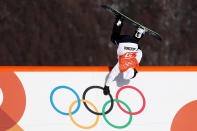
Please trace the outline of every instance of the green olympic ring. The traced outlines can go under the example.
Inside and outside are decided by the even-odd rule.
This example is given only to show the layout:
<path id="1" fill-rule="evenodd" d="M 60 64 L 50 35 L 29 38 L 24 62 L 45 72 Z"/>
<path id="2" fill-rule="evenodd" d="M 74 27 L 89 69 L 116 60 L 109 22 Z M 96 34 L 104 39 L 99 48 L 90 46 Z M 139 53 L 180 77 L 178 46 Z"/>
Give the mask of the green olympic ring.
<path id="1" fill-rule="evenodd" d="M 118 129 L 127 128 L 125 127 L 129 126 L 132 120 L 132 116 L 131 114 L 129 120 L 125 125 L 119 126 L 115 125 L 109 122 L 106 117 L 105 113 L 105 109 L 106 107 L 111 101 L 110 100 L 106 102 L 103 107 L 102 110 L 104 120 L 111 126 Z M 131 111 L 131 110 L 129 106 L 124 102 L 120 100 L 116 99 L 114 99 L 114 102 L 119 102 L 126 106 L 126 108 L 127 108 L 130 113 Z"/>

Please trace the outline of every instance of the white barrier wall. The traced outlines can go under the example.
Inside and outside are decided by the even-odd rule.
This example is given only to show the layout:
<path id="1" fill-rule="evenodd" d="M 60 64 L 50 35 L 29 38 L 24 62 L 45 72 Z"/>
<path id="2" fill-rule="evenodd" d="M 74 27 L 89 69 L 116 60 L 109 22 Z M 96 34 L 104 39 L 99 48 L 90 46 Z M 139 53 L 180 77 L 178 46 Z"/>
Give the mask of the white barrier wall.
<path id="1" fill-rule="evenodd" d="M 196 84 L 197 72 L 195 71 L 182 72 L 182 71 L 177 72 L 172 71 L 168 72 L 164 71 L 159 72 L 147 71 L 140 71 L 137 76 L 137 77 L 131 80 L 123 80 L 121 73 L 111 85 L 110 90 L 113 97 L 115 100 L 117 91 L 123 86 L 126 85 L 134 86 L 141 91 L 145 98 L 145 108 L 139 114 L 133 115 L 131 123 L 127 127 L 120 129 L 126 131 L 130 130 L 135 131 L 170 131 L 170 130 L 176 131 L 181 130 L 179 126 L 175 120 L 175 116 L 180 109 L 189 103 L 197 101 L 197 89 Z M 69 116 L 58 113 L 53 107 L 51 103 L 50 96 L 52 92 L 56 87 L 65 86 L 72 88 L 77 93 L 81 100 L 85 89 L 95 85 L 103 87 L 106 78 L 108 74 L 108 71 L 97 72 L 97 71 L 71 71 L 67 72 L 16 72 L 14 73 L 20 81 L 25 91 L 26 101 L 24 112 L 17 124 L 17 129 L 29 131 L 41 131 L 45 130 L 56 131 L 68 130 L 77 131 L 86 130 L 74 124 Z M 54 104 L 58 110 L 68 113 L 70 105 L 77 99 L 74 93 L 67 89 L 62 88 L 55 91 L 52 98 Z M 141 95 L 133 89 L 128 88 L 121 91 L 118 99 L 128 104 L 133 113 L 139 111 L 143 105 L 143 100 Z M 93 114 L 87 110 L 82 102 L 79 109 L 76 113 L 72 115 L 74 120 L 81 125 L 88 126 L 93 125 L 97 118 L 97 115 Z M 118 106 L 116 102 L 114 102 L 113 110 L 106 115 L 107 119 L 113 124 L 117 126 L 125 125 L 129 120 L 131 116 L 122 111 Z M 103 105 L 106 101 L 110 100 L 109 96 L 104 96 L 102 90 L 96 89 L 91 89 L 86 95 L 86 99 L 93 103 L 97 108 L 99 112 L 102 112 Z M 109 125 L 104 119 L 101 114 L 97 123 L 90 130 L 94 131 L 107 130 L 120 130 Z M 191 122 L 197 123 L 197 119 L 191 118 Z M 188 125 L 193 129 L 197 130 L 194 123 L 194 125 Z M 77 102 L 73 107 L 72 111 L 77 108 Z M 192 104 L 193 108 L 197 107 L 196 103 Z M 193 112 L 193 116 L 195 116 L 197 112 Z M 16 130 L 16 128 L 10 128 L 10 130 Z M 171 128 L 173 123 L 175 127 Z M 110 104 L 106 107 L 109 108 Z M 121 104 L 124 109 L 126 108 Z"/>

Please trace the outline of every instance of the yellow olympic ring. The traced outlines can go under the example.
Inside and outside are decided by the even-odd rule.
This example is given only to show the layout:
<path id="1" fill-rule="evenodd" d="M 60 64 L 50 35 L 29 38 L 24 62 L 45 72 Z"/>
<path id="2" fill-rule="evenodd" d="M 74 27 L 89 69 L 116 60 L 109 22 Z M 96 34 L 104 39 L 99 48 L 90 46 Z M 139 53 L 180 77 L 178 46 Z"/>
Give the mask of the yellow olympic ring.
<path id="1" fill-rule="evenodd" d="M 75 104 L 79 101 L 78 100 L 75 101 L 70 105 L 69 110 L 69 116 L 72 122 L 77 126 L 83 129 L 89 129 L 95 127 L 99 120 L 99 116 L 98 114 L 96 120 L 92 125 L 88 126 L 82 126 L 77 123 L 73 118 L 71 113 L 72 109 L 72 108 L 74 105 Z M 85 100 L 81 99 L 80 101 L 83 102 L 85 102 L 89 104 L 94 108 L 97 113 L 98 113 L 98 109 L 95 107 L 93 103 L 87 100 Z"/>

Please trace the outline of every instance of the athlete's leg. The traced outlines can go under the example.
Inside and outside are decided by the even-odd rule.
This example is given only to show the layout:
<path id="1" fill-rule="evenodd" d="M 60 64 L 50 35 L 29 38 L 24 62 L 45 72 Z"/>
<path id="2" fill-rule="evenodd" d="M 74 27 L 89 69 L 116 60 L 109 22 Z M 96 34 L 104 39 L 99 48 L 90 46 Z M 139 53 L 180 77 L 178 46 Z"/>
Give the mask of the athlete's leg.
<path id="1" fill-rule="evenodd" d="M 130 68 L 124 72 L 123 73 L 123 78 L 125 79 L 129 79 L 133 77 L 135 73 L 133 68 Z"/>
<path id="2" fill-rule="evenodd" d="M 126 79 L 130 79 L 135 78 L 138 72 L 135 68 L 129 68 L 128 70 L 123 73 L 123 78 Z"/>
<path id="3" fill-rule="evenodd" d="M 112 32 L 111 37 L 111 41 L 116 45 L 118 45 L 120 41 L 120 37 L 122 37 L 120 35 L 123 24 L 123 19 L 122 21 L 121 16 L 116 16 L 115 22 L 114 23 Z"/>

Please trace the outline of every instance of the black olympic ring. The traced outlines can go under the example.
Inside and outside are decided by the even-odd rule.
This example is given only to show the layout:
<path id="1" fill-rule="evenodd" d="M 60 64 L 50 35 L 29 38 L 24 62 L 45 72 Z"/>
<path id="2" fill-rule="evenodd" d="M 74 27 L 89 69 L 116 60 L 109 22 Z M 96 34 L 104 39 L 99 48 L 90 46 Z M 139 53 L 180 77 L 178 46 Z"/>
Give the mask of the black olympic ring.
<path id="1" fill-rule="evenodd" d="M 82 98 L 85 100 L 86 93 L 90 90 L 93 89 L 97 88 L 95 89 L 101 89 L 101 90 L 105 89 L 99 86 L 91 86 L 87 88 L 84 92 Z M 113 109 L 114 103 L 113 98 L 111 94 L 109 94 L 110 99 L 111 101 L 111 105 L 109 109 L 104 113 L 107 114 Z M 100 112 L 96 112 L 90 109 L 85 101 L 84 103 L 83 101 L 85 108 L 86 106 L 87 110 L 96 115 L 102 115 L 102 111 L 100 114 Z"/>

